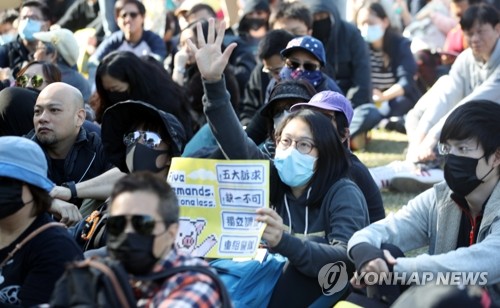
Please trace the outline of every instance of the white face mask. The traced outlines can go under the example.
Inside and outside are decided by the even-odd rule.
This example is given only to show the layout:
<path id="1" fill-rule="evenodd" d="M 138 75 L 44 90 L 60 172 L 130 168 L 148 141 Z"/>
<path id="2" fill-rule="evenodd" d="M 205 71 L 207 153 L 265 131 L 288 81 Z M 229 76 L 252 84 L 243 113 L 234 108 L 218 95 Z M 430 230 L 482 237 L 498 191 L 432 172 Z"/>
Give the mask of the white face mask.
<path id="1" fill-rule="evenodd" d="M 273 117 L 273 126 L 275 130 L 279 124 L 286 116 L 290 114 L 291 113 L 287 110 L 285 110 L 281 113 L 277 114 Z"/>
<path id="2" fill-rule="evenodd" d="M 363 25 L 360 30 L 362 36 L 366 42 L 371 43 L 377 41 L 383 37 L 385 31 L 384 30 L 381 25 L 376 24 L 378 25 Z"/>

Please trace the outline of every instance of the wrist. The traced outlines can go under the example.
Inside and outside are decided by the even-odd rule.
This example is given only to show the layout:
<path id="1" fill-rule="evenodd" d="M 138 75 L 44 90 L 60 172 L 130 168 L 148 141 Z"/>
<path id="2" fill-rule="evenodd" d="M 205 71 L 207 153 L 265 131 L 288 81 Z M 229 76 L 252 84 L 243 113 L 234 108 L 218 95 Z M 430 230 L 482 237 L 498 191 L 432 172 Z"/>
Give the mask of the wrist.
<path id="1" fill-rule="evenodd" d="M 222 75 L 217 76 L 219 77 L 211 76 L 202 76 L 203 80 L 206 82 L 211 83 L 215 83 L 221 80 L 222 79 Z"/>
<path id="2" fill-rule="evenodd" d="M 70 181 L 62 184 L 62 186 L 68 188 L 70 190 L 71 194 L 71 199 L 77 198 L 77 194 L 76 185 L 74 181 Z"/>
<path id="3" fill-rule="evenodd" d="M 181 73 L 179 74 L 184 74 L 186 71 L 185 65 L 174 65 L 174 72 Z"/>

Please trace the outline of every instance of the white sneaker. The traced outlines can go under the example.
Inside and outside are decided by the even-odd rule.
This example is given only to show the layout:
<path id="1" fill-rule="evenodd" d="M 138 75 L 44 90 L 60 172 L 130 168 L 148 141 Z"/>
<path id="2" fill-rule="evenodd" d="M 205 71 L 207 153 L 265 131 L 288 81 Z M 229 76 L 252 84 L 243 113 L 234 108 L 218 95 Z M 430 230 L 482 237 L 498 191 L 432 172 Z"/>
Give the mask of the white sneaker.
<path id="1" fill-rule="evenodd" d="M 426 170 L 426 174 L 416 174 L 413 172 L 406 173 L 402 173 L 398 174 L 392 178 L 389 185 L 390 189 L 400 192 L 413 193 L 419 193 L 424 191 L 430 188 L 435 184 L 440 182 L 444 180 L 444 174 L 443 170 L 439 169 L 430 169 Z"/>
<path id="2" fill-rule="evenodd" d="M 372 177 L 379 188 L 380 189 L 385 188 L 389 188 L 392 180 L 394 177 L 400 174 L 404 174 L 411 173 L 415 172 L 415 166 L 413 163 L 406 161 L 394 161 L 384 166 L 369 168 L 370 174 L 371 172 Z"/>

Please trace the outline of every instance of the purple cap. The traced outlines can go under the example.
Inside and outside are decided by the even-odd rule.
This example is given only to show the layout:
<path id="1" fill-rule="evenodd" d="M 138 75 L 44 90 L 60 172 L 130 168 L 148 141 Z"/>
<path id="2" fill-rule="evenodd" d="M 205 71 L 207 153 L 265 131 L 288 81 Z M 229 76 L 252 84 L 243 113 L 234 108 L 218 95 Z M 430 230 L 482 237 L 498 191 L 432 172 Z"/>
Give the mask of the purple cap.
<path id="1" fill-rule="evenodd" d="M 281 55 L 286 58 L 290 56 L 293 51 L 298 49 L 300 50 L 304 50 L 310 53 L 320 62 L 323 67 L 326 61 L 325 52 L 324 46 L 321 41 L 311 36 L 303 36 L 295 38 L 288 42 L 286 48 L 281 51 Z"/>
<path id="2" fill-rule="evenodd" d="M 298 110 L 300 108 L 314 107 L 325 110 L 335 111 L 339 111 L 344 113 L 347 119 L 349 125 L 350 125 L 353 117 L 353 110 L 352 106 L 350 102 L 346 97 L 339 93 L 332 91 L 322 91 L 313 96 L 308 103 L 298 103 L 292 106 L 290 109 L 292 111 Z"/>

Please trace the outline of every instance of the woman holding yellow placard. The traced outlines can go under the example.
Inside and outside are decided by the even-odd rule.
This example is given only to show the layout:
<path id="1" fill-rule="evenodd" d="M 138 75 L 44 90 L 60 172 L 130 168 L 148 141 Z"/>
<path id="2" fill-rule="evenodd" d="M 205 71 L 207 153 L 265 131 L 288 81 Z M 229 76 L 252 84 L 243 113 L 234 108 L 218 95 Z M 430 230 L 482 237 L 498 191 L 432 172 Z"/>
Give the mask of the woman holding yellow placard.
<path id="1" fill-rule="evenodd" d="M 366 202 L 359 188 L 349 178 L 349 165 L 346 151 L 330 119 L 323 114 L 310 110 L 300 110 L 287 115 L 276 128 L 276 156 L 272 159 L 270 197 L 273 208 L 265 208 L 257 210 L 258 220 L 267 224 L 262 238 L 266 241 L 272 252 L 276 252 L 288 258 L 290 263 L 278 281 L 269 306 L 308 306 L 322 295 L 322 287 L 318 283 L 320 271 L 325 265 L 338 262 L 342 270 L 353 273 L 353 266 L 347 257 L 346 244 L 353 233 L 369 224 Z M 220 27 L 216 37 L 213 19 L 211 19 L 207 39 L 202 35 L 202 31 L 198 31 L 197 45 L 188 40 L 189 46 L 195 54 L 198 67 L 202 76 L 205 91 L 204 110 L 213 133 L 226 157 L 230 159 L 265 159 L 266 157 L 253 142 L 248 139 L 235 114 L 225 87 L 223 71 L 236 44 L 229 45 L 222 54 L 221 48 L 224 32 L 224 22 Z"/>

